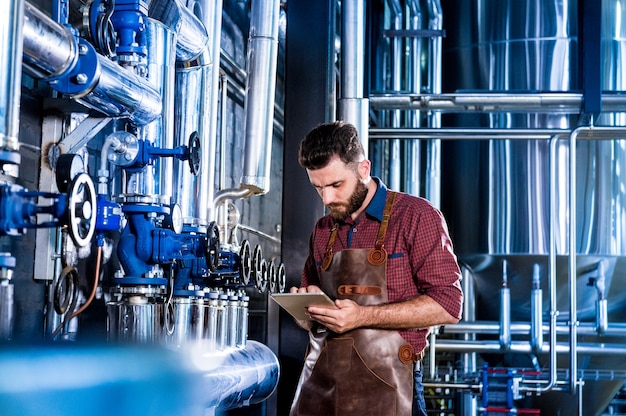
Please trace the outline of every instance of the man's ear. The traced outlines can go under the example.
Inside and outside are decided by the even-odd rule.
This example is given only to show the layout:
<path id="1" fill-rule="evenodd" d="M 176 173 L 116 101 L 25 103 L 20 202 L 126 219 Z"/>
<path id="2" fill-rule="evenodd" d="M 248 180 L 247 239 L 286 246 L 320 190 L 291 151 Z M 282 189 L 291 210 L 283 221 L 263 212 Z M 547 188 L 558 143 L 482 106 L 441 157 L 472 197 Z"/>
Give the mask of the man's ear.
<path id="1" fill-rule="evenodd" d="M 359 163 L 358 168 L 358 172 L 361 179 L 366 179 L 370 177 L 371 162 L 366 159 L 360 162 Z"/>

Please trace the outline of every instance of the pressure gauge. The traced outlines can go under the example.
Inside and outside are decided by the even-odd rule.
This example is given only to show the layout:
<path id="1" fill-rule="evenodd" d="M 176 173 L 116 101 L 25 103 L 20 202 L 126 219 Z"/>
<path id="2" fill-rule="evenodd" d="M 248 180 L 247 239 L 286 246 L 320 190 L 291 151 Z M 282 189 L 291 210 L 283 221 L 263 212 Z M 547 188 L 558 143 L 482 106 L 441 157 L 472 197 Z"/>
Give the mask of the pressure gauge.
<path id="1" fill-rule="evenodd" d="M 81 155 L 68 153 L 59 156 L 56 163 L 56 167 L 55 171 L 57 187 L 61 193 L 67 192 L 69 184 L 80 174 L 84 172 L 84 164 Z"/>

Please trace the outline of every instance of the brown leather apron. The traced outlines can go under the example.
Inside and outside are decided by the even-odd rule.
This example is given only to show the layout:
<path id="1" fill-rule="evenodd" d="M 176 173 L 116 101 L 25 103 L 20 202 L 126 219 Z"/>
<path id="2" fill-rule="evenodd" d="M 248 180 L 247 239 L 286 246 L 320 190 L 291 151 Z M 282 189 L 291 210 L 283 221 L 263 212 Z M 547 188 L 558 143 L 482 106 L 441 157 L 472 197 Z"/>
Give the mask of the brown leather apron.
<path id="1" fill-rule="evenodd" d="M 291 416 L 363 415 L 410 416 L 412 411 L 413 385 L 413 348 L 394 330 L 360 328 L 338 335 L 316 324 L 310 332 L 310 343 L 307 356 L 291 410 Z M 386 267 L 387 256 L 383 244 L 395 193 L 390 192 L 375 247 L 371 249 L 348 249 L 332 254 L 332 247 L 338 230 L 333 228 L 321 270 L 321 288 L 332 298 L 351 299 L 360 305 L 375 305 L 387 302 Z"/>

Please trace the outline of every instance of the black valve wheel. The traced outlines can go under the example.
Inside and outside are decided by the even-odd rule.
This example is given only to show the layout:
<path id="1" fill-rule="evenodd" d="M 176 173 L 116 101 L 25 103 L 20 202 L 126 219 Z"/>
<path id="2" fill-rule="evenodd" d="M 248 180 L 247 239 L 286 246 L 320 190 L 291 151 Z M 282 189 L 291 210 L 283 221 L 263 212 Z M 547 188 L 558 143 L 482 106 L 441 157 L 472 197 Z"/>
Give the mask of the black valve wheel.
<path id="1" fill-rule="evenodd" d="M 276 273 L 276 277 L 278 288 L 277 288 L 279 293 L 284 293 L 286 288 L 286 272 L 285 268 L 284 263 L 280 263 L 279 267 L 277 269 Z"/>
<path id="2" fill-rule="evenodd" d="M 259 271 L 256 275 L 256 279 L 255 283 L 257 288 L 261 293 L 265 293 L 267 289 L 268 279 L 268 265 L 264 258 L 260 260 L 259 267 Z"/>
<path id="3" fill-rule="evenodd" d="M 277 270 L 274 261 L 270 261 L 268 268 L 268 278 L 270 289 L 270 293 L 276 293 L 277 287 Z"/>
<path id="4" fill-rule="evenodd" d="M 197 132 L 193 132 L 190 137 L 188 146 L 189 150 L 189 160 L 188 160 L 190 171 L 196 177 L 200 172 L 201 166 L 201 160 L 202 154 L 201 143 L 200 138 Z"/>
<path id="5" fill-rule="evenodd" d="M 84 172 L 76 176 L 70 185 L 68 193 L 69 233 L 75 244 L 80 247 L 84 247 L 89 244 L 94 234 L 96 226 L 96 194 L 94 185 L 90 176 Z"/>
<path id="6" fill-rule="evenodd" d="M 206 247 L 206 260 L 207 266 L 210 271 L 214 271 L 218 268 L 219 264 L 220 248 L 220 241 L 219 228 L 216 222 L 212 220 L 209 224 L 207 228 Z"/>
<path id="7" fill-rule="evenodd" d="M 243 242 L 239 253 L 241 265 L 240 264 L 241 277 L 243 284 L 247 286 L 249 283 L 252 270 L 252 261 L 250 244 L 248 240 L 243 240 Z"/>

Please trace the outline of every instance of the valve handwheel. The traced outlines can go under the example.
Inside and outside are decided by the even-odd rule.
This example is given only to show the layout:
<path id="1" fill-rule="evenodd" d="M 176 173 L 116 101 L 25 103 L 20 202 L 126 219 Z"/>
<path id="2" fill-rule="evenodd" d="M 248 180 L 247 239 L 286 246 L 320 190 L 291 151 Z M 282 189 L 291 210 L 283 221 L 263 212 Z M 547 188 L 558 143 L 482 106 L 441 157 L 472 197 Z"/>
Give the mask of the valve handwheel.
<path id="1" fill-rule="evenodd" d="M 219 228 L 216 222 L 212 220 L 209 224 L 207 228 L 206 251 L 206 258 L 207 266 L 210 271 L 215 271 L 219 265 L 220 245 L 220 239 Z"/>
<path id="2" fill-rule="evenodd" d="M 86 173 L 82 173 L 77 175 L 71 183 L 68 193 L 69 233 L 75 244 L 80 247 L 84 247 L 89 244 L 95 231 L 96 223 L 96 194 L 93 182 L 90 176 Z"/>
<path id="3" fill-rule="evenodd" d="M 247 286 L 249 283 L 252 270 L 252 261 L 250 244 L 248 240 L 243 240 L 242 247 L 241 245 L 239 256 L 240 254 L 241 270 L 241 276 L 243 284 Z"/>

